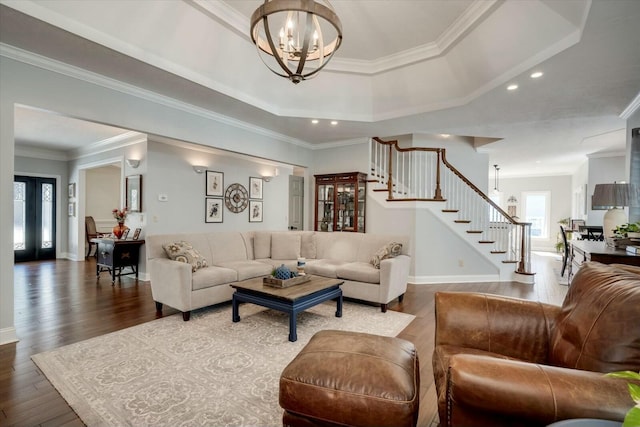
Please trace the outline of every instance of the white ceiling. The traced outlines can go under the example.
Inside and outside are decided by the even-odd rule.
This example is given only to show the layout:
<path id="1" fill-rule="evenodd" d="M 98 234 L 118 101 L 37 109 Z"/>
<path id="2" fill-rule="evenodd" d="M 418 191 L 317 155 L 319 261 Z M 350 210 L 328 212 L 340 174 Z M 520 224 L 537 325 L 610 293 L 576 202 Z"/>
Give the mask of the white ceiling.
<path id="1" fill-rule="evenodd" d="M 635 100 L 637 106 L 640 89 L 640 36 L 636 28 L 640 18 L 640 2 L 635 0 L 545 0 L 430 0 L 334 0 L 332 4 L 343 24 L 344 43 L 330 64 L 317 78 L 295 85 L 267 71 L 248 38 L 248 20 L 261 0 L 191 0 L 111 2 L 106 0 L 62 1 L 0 0 L 0 43 L 30 51 L 275 132 L 313 148 L 356 138 L 417 133 L 437 134 L 442 133 L 500 139 L 481 148 L 490 154 L 490 164 L 500 164 L 501 176 L 570 174 L 593 152 L 624 150 L 625 145 L 623 110 Z M 57 142 L 87 144 L 107 139 L 121 131 L 98 126 L 94 128 L 62 116 L 43 118 L 41 111 L 22 111 L 16 115 L 16 142 L 36 146 Z M 517 81 L 520 89 L 507 93 L 505 85 Z M 528 76 L 535 69 L 545 73 L 535 81 Z M 339 119 L 339 126 L 328 126 L 329 119 Z M 319 125 L 311 125 L 310 118 L 321 119 Z"/>

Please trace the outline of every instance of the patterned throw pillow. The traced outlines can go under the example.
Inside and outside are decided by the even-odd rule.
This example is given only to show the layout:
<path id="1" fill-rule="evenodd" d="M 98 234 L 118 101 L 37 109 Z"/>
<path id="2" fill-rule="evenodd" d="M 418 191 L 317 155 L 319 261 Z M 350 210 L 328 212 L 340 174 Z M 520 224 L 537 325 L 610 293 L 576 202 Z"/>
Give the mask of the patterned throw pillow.
<path id="1" fill-rule="evenodd" d="M 163 248 L 168 257 L 173 260 L 186 263 L 192 265 L 192 272 L 194 272 L 198 269 L 207 267 L 207 260 L 203 257 L 200 254 L 190 243 L 183 241 L 168 243 L 162 245 Z"/>
<path id="2" fill-rule="evenodd" d="M 395 257 L 401 254 L 402 244 L 395 242 L 391 242 L 378 250 L 374 255 L 370 261 L 375 268 L 379 269 L 381 260 Z"/>

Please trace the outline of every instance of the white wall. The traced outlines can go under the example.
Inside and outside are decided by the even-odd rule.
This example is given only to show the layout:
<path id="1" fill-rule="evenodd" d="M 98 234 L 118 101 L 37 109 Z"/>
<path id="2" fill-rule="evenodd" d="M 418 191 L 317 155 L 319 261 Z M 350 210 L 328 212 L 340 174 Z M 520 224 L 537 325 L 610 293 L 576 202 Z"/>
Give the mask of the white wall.
<path id="1" fill-rule="evenodd" d="M 244 231 L 253 230 L 286 230 L 288 223 L 288 176 L 293 172 L 291 167 L 278 166 L 279 175 L 263 183 L 263 222 L 249 223 L 248 209 L 240 213 L 233 213 L 224 206 L 222 223 L 205 223 L 206 174 L 197 174 L 192 167 L 194 163 L 207 166 L 210 170 L 224 173 L 224 189 L 234 183 L 240 183 L 248 190 L 250 177 L 260 177 L 268 171 L 273 171 L 273 167 L 252 160 L 215 154 L 149 141 L 147 154 L 149 161 L 148 171 L 144 178 L 143 194 L 145 205 L 143 209 L 146 219 L 144 230 L 146 234 L 158 234 L 178 232 Z M 167 195 L 167 202 L 158 200 L 160 194 Z"/>
<path id="2" fill-rule="evenodd" d="M 516 178 L 500 178 L 500 190 L 503 195 L 501 208 L 503 208 L 506 212 L 507 200 L 512 194 L 518 199 L 517 210 L 517 214 L 520 218 L 520 222 L 525 220 L 522 210 L 523 204 L 523 192 L 536 191 L 549 191 L 551 195 L 549 234 L 549 238 L 532 238 L 532 246 L 533 250 L 549 251 L 555 251 L 555 245 L 558 238 L 559 228 L 558 221 L 571 216 L 572 208 L 572 177 L 568 175 L 564 176 L 540 177 Z"/>

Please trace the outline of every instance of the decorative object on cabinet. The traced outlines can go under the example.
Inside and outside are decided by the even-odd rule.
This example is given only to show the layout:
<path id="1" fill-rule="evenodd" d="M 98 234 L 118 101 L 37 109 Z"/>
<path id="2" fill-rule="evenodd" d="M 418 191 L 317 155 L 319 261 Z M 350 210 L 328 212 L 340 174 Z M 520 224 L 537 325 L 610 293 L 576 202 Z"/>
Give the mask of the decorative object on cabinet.
<path id="1" fill-rule="evenodd" d="M 132 237 L 133 240 L 138 240 L 140 236 L 141 232 L 141 228 L 136 228 Z"/>
<path id="2" fill-rule="evenodd" d="M 251 200 L 249 203 L 249 222 L 263 222 L 263 201 L 257 201 Z"/>
<path id="3" fill-rule="evenodd" d="M 76 190 L 76 185 L 75 183 L 72 183 L 68 184 L 68 197 L 71 198 L 75 198 Z"/>
<path id="4" fill-rule="evenodd" d="M 223 223 L 223 198 L 206 198 L 205 223 Z"/>
<path id="5" fill-rule="evenodd" d="M 125 240 L 126 240 L 130 231 L 130 228 L 126 227 L 126 228 L 122 234 L 120 238 L 120 239 Z"/>
<path id="6" fill-rule="evenodd" d="M 231 212 L 235 213 L 239 213 L 243 211 L 247 208 L 248 204 L 248 193 L 245 187 L 239 183 L 235 183 L 230 185 L 227 189 L 225 193 L 225 203 L 227 207 Z"/>
<path id="7" fill-rule="evenodd" d="M 129 212 L 142 212 L 142 175 L 134 175 L 126 178 L 126 205 Z"/>
<path id="8" fill-rule="evenodd" d="M 315 189 L 315 216 L 314 231 L 334 231 L 365 232 L 366 183 L 366 174 L 357 172 L 343 173 L 315 175 L 316 184 Z"/>
<path id="9" fill-rule="evenodd" d="M 249 199 L 263 199 L 263 179 L 256 177 L 249 177 Z"/>
<path id="10" fill-rule="evenodd" d="M 224 173 L 220 172 L 206 170 L 206 196 L 222 197 L 224 189 Z"/>

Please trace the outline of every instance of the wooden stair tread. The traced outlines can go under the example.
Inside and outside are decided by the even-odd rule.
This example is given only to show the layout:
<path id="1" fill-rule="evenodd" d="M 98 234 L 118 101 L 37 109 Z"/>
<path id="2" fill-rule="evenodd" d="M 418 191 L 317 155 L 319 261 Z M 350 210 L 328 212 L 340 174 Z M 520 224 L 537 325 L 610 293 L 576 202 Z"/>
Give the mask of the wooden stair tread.
<path id="1" fill-rule="evenodd" d="M 499 251 L 495 250 L 490 252 L 492 254 L 504 254 L 508 251 Z"/>
<path id="2" fill-rule="evenodd" d="M 389 190 L 387 189 L 376 189 L 378 188 L 372 190 L 375 192 L 386 192 Z"/>
<path id="3" fill-rule="evenodd" d="M 502 263 L 506 263 L 515 264 L 519 262 L 515 260 L 514 260 L 503 260 Z"/>
<path id="4" fill-rule="evenodd" d="M 477 243 L 484 244 L 491 244 L 495 243 L 495 241 L 487 240 L 481 240 Z"/>
<path id="5" fill-rule="evenodd" d="M 457 219 L 459 220 L 454 220 L 454 223 L 459 223 L 466 224 L 471 223 L 471 220 L 465 220 Z"/>
<path id="6" fill-rule="evenodd" d="M 466 232 L 470 234 L 479 234 L 484 232 L 481 230 L 467 230 Z"/>
<path id="7" fill-rule="evenodd" d="M 442 212 L 445 213 L 456 213 L 460 211 L 456 209 L 455 209 L 443 209 Z"/>

